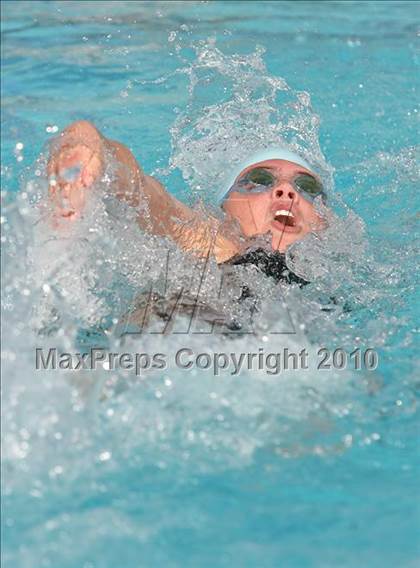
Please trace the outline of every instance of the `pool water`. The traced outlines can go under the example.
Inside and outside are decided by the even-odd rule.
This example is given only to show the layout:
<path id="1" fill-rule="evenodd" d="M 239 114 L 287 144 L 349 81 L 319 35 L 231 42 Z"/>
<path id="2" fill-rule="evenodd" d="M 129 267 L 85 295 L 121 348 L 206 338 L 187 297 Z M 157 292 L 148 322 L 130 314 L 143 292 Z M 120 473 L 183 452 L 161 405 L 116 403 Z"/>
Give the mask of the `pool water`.
<path id="1" fill-rule="evenodd" d="M 3 393 L 2 558 L 4 566 L 70 568 L 127 567 L 415 567 L 419 561 L 418 284 L 418 92 L 417 3 L 404 1 L 368 2 L 48 2 L 2 1 L 2 135 L 3 245 L 7 275 L 3 281 Z M 63 239 L 46 236 L 30 202 L 43 196 L 43 159 L 47 141 L 73 120 L 90 119 L 109 137 L 126 143 L 143 165 L 184 201 L 202 200 L 211 208 L 224 169 L 256 144 L 281 138 L 303 151 L 328 181 L 329 203 L 335 214 L 325 239 L 309 238 L 295 248 L 296 269 L 315 281 L 304 289 L 282 287 L 283 313 L 270 284 L 261 284 L 266 303 L 256 336 L 152 335 L 125 338 L 124 351 L 168 354 L 168 368 L 147 373 L 35 371 L 35 347 L 55 346 L 70 352 L 105 340 L 110 348 L 122 349 L 117 340 L 96 331 L 126 306 L 127 295 L 157 279 L 166 255 L 128 222 L 130 212 L 113 203 L 108 216 L 100 197 L 80 227 Z M 212 369 L 185 371 L 173 365 L 173 354 L 187 345 L 194 353 L 308 350 L 311 368 L 272 375 L 258 369 L 214 376 Z M 379 358 L 377 369 L 316 371 L 318 349 L 375 350 Z M 286 315 L 291 317 L 293 334 L 275 334 Z M 181 279 L 188 273 L 187 261 L 173 251 Z"/>

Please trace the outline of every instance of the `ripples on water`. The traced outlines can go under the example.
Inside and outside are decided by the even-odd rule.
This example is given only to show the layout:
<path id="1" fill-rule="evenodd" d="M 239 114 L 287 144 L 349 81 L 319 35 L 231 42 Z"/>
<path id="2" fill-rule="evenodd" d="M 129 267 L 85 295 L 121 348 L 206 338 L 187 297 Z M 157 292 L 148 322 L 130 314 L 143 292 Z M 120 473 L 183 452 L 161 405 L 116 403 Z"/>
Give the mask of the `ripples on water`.
<path id="1" fill-rule="evenodd" d="M 3 342 L 3 443 L 6 561 L 19 566 L 63 566 L 107 566 L 124 559 L 125 565 L 137 565 L 137 546 L 143 547 L 145 565 L 197 562 L 190 538 L 212 540 L 217 518 L 230 537 L 220 545 L 226 556 L 218 565 L 229 565 L 229 558 L 258 559 L 259 550 L 271 567 L 289 550 L 278 535 L 289 530 L 291 544 L 299 546 L 300 530 L 308 534 L 309 516 L 317 515 L 320 524 L 331 522 L 332 509 L 353 508 L 343 514 L 350 524 L 374 515 L 375 506 L 387 511 L 386 494 L 399 495 L 388 479 L 391 472 L 414 489 L 415 368 L 416 213 L 404 196 L 416 196 L 419 180 L 414 148 L 407 143 L 397 151 L 376 150 L 336 171 L 340 186 L 334 181 L 334 170 L 320 149 L 319 120 L 307 92 L 292 89 L 284 78 L 267 70 L 265 49 L 252 47 L 240 54 L 223 50 L 215 40 L 197 40 L 197 31 L 178 6 L 159 2 L 160 7 L 138 6 L 138 21 L 153 19 L 154 29 L 134 45 L 128 40 L 133 20 L 131 3 L 121 3 L 104 31 L 109 8 L 86 2 L 87 16 L 68 15 L 71 3 L 61 3 L 65 18 L 44 3 L 36 3 L 37 16 L 6 19 L 5 71 L 10 74 L 6 109 L 5 153 L 14 139 L 24 140 L 23 148 L 12 144 L 14 159 L 3 168 L 3 189 L 14 189 L 19 164 L 39 150 L 31 147 L 30 134 L 35 127 L 27 109 L 33 105 L 39 124 L 47 123 L 48 136 L 58 130 L 43 106 L 37 112 L 40 97 L 51 96 L 54 115 L 73 119 L 63 101 L 82 87 L 69 81 L 83 79 L 85 87 L 104 88 L 105 105 L 88 100 L 86 109 L 95 119 L 95 103 L 106 132 L 107 116 L 121 139 L 138 148 L 155 171 L 181 198 L 216 211 L 213 198 L 226 167 L 233 167 L 254 145 L 282 139 L 304 154 L 326 180 L 331 209 L 327 231 L 296 244 L 287 260 L 296 272 L 314 281 L 304 288 L 270 284 L 251 272 L 241 275 L 261 293 L 262 309 L 254 336 L 188 335 L 127 336 L 122 343 L 112 331 L 139 291 L 161 283 L 169 249 L 174 267 L 169 284 L 177 291 L 198 268 L 169 242 L 143 234 L 135 225 L 131 209 L 110 197 L 113 170 L 96 188 L 83 220 L 58 236 L 47 229 L 38 206 L 46 192 L 44 175 L 46 152 L 20 176 L 19 192 L 5 195 L 3 242 L 5 262 L 3 317 L 6 332 Z M 169 354 L 166 371 L 148 371 L 140 378 L 128 371 L 75 373 L 34 371 L 34 347 L 53 346 L 70 352 L 99 342 L 115 351 Z M 255 371 L 214 377 L 212 371 L 180 371 L 172 362 L 174 354 L 186 345 L 195 352 L 276 352 L 285 347 L 294 352 L 307 348 L 312 363 L 308 371 L 288 371 L 275 376 Z M 377 348 L 381 361 L 377 371 L 314 371 L 318 347 Z M 171 150 L 168 164 L 150 157 L 169 150 L 159 126 L 147 128 L 141 118 L 140 141 L 135 135 L 135 121 L 149 101 L 154 121 L 159 122 L 159 106 L 177 105 L 170 129 Z M 245 15 L 238 20 L 229 4 L 218 20 L 213 10 L 200 24 L 201 35 L 219 25 L 228 26 L 232 17 L 245 27 L 256 20 Z M 213 299 L 221 279 L 220 269 L 213 264 L 201 294 Z M 381 477 L 378 497 L 368 497 L 370 485 L 359 470 Z M 282 317 L 290 317 L 295 334 L 273 335 Z M 32 64 L 30 93 L 15 74 Z M 242 519 L 249 506 L 262 542 L 255 544 L 252 524 Z M 406 503 L 396 517 L 411 535 L 401 517 L 414 519 L 415 511 Z M 160 44 L 164 35 L 177 60 L 165 61 Z M 348 539 L 348 526 L 339 523 L 331 538 Z M 376 31 L 368 27 L 366 37 L 348 36 L 352 42 L 374 40 Z M 215 549 L 202 542 L 203 556 L 211 566 Z M 325 562 L 335 564 L 341 554 L 331 546 Z M 109 91 L 118 83 L 118 106 Z M 369 514 L 353 501 L 365 498 Z M 116 549 L 105 554 L 106 545 L 112 538 Z M 62 64 L 50 65 L 56 49 Z M 279 532 L 266 541 L 264 535 L 275 527 Z M 316 511 L 307 503 L 320 495 Z M 66 49 L 56 41 L 61 28 Z M 371 566 L 373 557 L 365 550 L 362 555 Z M 352 539 L 344 546 L 351 559 Z M 286 526 L 287 514 L 298 526 Z M 361 200 L 368 216 L 359 215 Z M 45 38 L 45 44 L 34 45 L 37 37 Z M 385 518 L 380 527 L 390 530 Z"/>

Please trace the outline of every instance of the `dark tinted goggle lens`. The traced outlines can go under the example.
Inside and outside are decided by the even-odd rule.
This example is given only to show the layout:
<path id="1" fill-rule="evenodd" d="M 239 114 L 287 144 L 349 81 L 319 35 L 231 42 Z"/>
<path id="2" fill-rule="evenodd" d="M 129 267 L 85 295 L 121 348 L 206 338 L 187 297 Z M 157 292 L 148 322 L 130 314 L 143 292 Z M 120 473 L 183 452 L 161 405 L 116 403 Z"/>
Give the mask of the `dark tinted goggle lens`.
<path id="1" fill-rule="evenodd" d="M 272 173 L 265 169 L 261 168 L 255 168 L 250 171 L 240 180 L 239 184 L 246 186 L 250 186 L 249 189 L 252 189 L 252 186 L 260 186 L 271 187 L 275 182 L 275 178 Z"/>
<path id="2" fill-rule="evenodd" d="M 277 181 L 274 175 L 266 169 L 262 168 L 254 168 L 245 174 L 239 181 L 239 185 L 251 191 L 258 188 L 271 188 Z M 295 177 L 292 182 L 295 189 L 300 193 L 304 194 L 312 199 L 322 194 L 323 194 L 323 187 L 319 180 L 310 175 L 302 173 Z"/>
<path id="3" fill-rule="evenodd" d="M 323 187 L 321 183 L 317 179 L 312 176 L 304 174 L 302 174 L 293 179 L 293 185 L 299 192 L 304 193 L 314 198 L 321 194 L 323 191 Z"/>

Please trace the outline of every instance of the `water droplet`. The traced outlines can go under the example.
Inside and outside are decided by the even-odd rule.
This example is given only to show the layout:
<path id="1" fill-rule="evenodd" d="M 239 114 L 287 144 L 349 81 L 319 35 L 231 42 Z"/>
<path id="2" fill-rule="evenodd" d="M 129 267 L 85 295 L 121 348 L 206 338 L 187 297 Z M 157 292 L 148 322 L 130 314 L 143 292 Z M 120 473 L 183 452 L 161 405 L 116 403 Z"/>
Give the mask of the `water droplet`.
<path id="1" fill-rule="evenodd" d="M 49 472 L 49 476 L 52 478 L 62 475 L 64 470 L 62 466 L 60 465 L 56 465 L 56 466 L 52 468 Z"/>
<path id="2" fill-rule="evenodd" d="M 112 455 L 113 454 L 109 451 L 104 451 L 99 454 L 99 461 L 103 462 L 108 461 L 111 459 Z"/>

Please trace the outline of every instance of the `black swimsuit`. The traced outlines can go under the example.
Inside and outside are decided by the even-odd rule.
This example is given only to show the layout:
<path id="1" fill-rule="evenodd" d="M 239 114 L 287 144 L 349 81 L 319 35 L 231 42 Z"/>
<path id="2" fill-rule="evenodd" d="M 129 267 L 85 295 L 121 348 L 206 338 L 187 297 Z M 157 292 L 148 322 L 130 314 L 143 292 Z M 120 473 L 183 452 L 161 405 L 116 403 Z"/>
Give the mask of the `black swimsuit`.
<path id="1" fill-rule="evenodd" d="M 261 248 L 259 248 L 248 252 L 243 255 L 235 257 L 223 264 L 227 267 L 230 266 L 239 266 L 254 265 L 263 274 L 273 279 L 276 284 L 280 282 L 288 284 L 297 284 L 301 287 L 309 283 L 294 273 L 287 267 L 285 255 L 277 251 L 269 252 Z M 240 288 L 241 292 L 237 301 L 239 305 L 247 301 L 249 313 L 252 319 L 254 314 L 258 312 L 259 299 L 257 294 L 251 290 L 249 286 L 241 283 Z M 242 325 L 237 321 L 232 321 L 224 325 L 231 330 L 241 330 Z"/>
<path id="2" fill-rule="evenodd" d="M 197 298 L 185 291 L 181 294 L 175 294 L 165 298 L 157 293 L 152 294 L 146 293 L 140 294 L 137 299 L 135 309 L 130 310 L 125 324 L 133 323 L 142 329 L 149 326 L 150 320 L 154 316 L 168 324 L 164 326 L 164 333 L 170 333 L 172 326 L 171 320 L 175 320 L 177 312 L 188 316 L 196 314 L 198 318 L 205 322 L 220 325 L 223 334 L 223 328 L 228 332 L 241 330 L 243 326 L 239 321 L 243 318 L 230 317 L 218 308 L 217 304 L 213 307 L 207 302 Z M 231 266 L 246 265 L 254 265 L 266 276 L 273 278 L 275 283 L 282 282 L 302 286 L 309 283 L 289 270 L 285 261 L 285 255 L 278 252 L 268 252 L 260 248 L 240 256 L 234 257 L 222 265 L 227 269 Z M 240 305 L 245 307 L 250 319 L 259 311 L 258 305 L 259 301 L 258 295 L 245 283 L 241 283 L 237 276 L 230 274 L 233 278 L 230 284 L 238 286 L 238 294 L 236 301 Z M 229 271 L 228 269 L 226 274 L 228 278 Z"/>
<path id="3" fill-rule="evenodd" d="M 274 279 L 277 284 L 279 281 L 289 284 L 297 284 L 301 286 L 308 284 L 308 282 L 295 274 L 286 266 L 285 255 L 277 251 L 273 252 L 268 252 L 261 248 L 260 248 L 229 260 L 226 264 L 235 265 L 254 265 L 264 274 Z"/>

